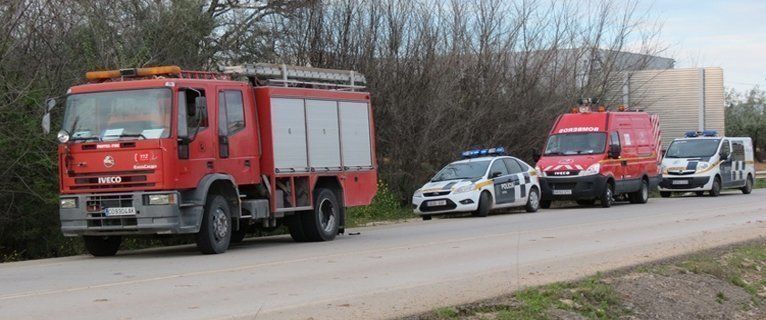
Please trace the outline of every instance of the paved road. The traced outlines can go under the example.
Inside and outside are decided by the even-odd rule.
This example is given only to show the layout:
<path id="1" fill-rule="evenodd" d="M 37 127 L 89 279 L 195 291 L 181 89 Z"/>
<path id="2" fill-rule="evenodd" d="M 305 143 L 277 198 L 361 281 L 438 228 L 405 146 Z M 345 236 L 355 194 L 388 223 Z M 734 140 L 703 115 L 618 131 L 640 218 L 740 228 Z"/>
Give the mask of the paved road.
<path id="1" fill-rule="evenodd" d="M 109 258 L 83 256 L 0 264 L 0 318 L 5 319 L 304 319 L 340 319 L 385 318 L 430 310 L 438 306 L 467 302 L 510 292 L 524 286 L 576 278 L 592 273 L 766 235 L 766 190 L 757 190 L 752 194 L 729 193 L 720 197 L 655 199 L 644 205 L 619 204 L 610 209 L 592 208 L 568 208 L 544 210 L 534 214 L 517 212 L 493 215 L 487 218 L 452 218 L 349 230 L 362 234 L 342 236 L 330 243 L 294 243 L 286 236 L 252 239 L 234 247 L 224 255 L 206 256 L 198 254 L 192 245 L 125 253 Z"/>

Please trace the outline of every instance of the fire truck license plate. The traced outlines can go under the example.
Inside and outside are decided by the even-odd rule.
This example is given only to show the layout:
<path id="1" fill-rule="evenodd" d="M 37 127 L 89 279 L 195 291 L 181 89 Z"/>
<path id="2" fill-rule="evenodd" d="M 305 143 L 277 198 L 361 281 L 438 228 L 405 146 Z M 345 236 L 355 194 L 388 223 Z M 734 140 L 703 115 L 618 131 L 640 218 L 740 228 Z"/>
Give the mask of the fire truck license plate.
<path id="1" fill-rule="evenodd" d="M 688 183 L 688 181 L 686 180 L 673 180 L 672 183 L 674 185 L 687 185 Z"/>
<path id="2" fill-rule="evenodd" d="M 553 190 L 553 194 L 556 195 L 570 195 L 572 194 L 572 190 L 567 189 L 565 190 Z"/>
<path id="3" fill-rule="evenodd" d="M 115 207 L 113 208 L 106 208 L 104 212 L 106 217 L 107 216 L 124 216 L 135 215 L 137 210 L 133 207 Z"/>
<path id="4" fill-rule="evenodd" d="M 436 201 L 432 201 L 428 202 L 428 206 L 445 206 L 447 204 L 446 200 L 434 200 Z"/>

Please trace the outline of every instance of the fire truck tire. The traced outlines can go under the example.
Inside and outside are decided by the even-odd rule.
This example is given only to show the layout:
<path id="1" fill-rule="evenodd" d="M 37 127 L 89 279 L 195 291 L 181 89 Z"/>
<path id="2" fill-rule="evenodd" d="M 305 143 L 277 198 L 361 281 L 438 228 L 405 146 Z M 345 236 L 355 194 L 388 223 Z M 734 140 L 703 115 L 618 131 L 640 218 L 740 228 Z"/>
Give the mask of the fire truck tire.
<path id="1" fill-rule="evenodd" d="M 613 184 L 611 182 L 607 182 L 607 183 L 603 189 L 604 189 L 601 196 L 600 197 L 601 206 L 605 208 L 607 208 L 611 207 L 614 202 Z"/>
<path id="2" fill-rule="evenodd" d="M 753 186 L 753 180 L 752 175 L 748 174 L 746 181 L 745 186 L 741 188 L 742 193 L 745 194 L 749 194 L 752 192 Z"/>
<path id="3" fill-rule="evenodd" d="M 649 196 L 649 188 L 648 183 L 645 179 L 641 181 L 641 186 L 639 190 L 630 194 L 629 195 L 629 199 L 631 203 L 636 204 L 643 204 L 648 202 Z"/>
<path id="4" fill-rule="evenodd" d="M 717 197 L 720 195 L 721 187 L 721 180 L 719 176 L 715 176 L 713 184 L 710 191 L 709 190 L 709 195 L 712 197 Z"/>
<path id="5" fill-rule="evenodd" d="M 97 257 L 108 256 L 114 256 L 118 250 L 122 240 L 122 236 L 84 236 L 83 238 L 85 247 L 88 252 L 92 255 Z"/>
<path id="6" fill-rule="evenodd" d="M 552 201 L 550 200 L 541 200 L 540 203 L 540 207 L 544 209 L 549 209 L 551 207 Z"/>
<path id="7" fill-rule="evenodd" d="M 303 225 L 303 229 L 308 241 L 316 242 L 323 241 L 330 241 L 334 239 L 338 233 L 340 218 L 340 214 L 341 210 L 335 194 L 331 189 L 323 188 L 318 188 L 315 192 L 314 210 L 305 213 L 301 215 L 301 220 Z"/>
<path id="8" fill-rule="evenodd" d="M 672 192 L 666 191 L 660 191 L 660 196 L 663 198 L 668 198 L 672 196 Z"/>
<path id="9" fill-rule="evenodd" d="M 293 240 L 297 242 L 304 242 L 308 241 L 303 229 L 303 225 L 301 220 L 301 216 L 306 213 L 299 212 L 289 216 L 285 217 L 285 219 L 288 229 Z"/>
<path id="10" fill-rule="evenodd" d="M 491 206 L 492 198 L 488 191 L 487 193 L 486 191 L 480 194 L 478 209 L 473 213 L 474 216 L 479 217 L 487 217 Z"/>
<path id="11" fill-rule="evenodd" d="M 196 238 L 197 247 L 203 254 L 218 254 L 223 253 L 228 249 L 232 236 L 232 225 L 229 204 L 223 196 L 219 195 L 210 195 L 206 204 L 201 226 Z"/>
<path id="12" fill-rule="evenodd" d="M 525 207 L 526 212 L 530 212 L 531 213 L 536 212 L 539 210 L 540 206 L 540 194 L 537 188 L 533 187 L 530 191 L 527 203 Z"/>

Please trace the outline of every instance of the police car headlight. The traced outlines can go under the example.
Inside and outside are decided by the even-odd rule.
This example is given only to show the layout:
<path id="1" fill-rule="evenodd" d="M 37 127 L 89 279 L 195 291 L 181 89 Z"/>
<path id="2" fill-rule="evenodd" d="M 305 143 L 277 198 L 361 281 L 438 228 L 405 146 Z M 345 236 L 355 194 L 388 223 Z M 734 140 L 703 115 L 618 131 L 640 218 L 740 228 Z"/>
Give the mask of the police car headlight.
<path id="1" fill-rule="evenodd" d="M 63 209 L 68 209 L 77 208 L 77 198 L 63 198 L 61 199 L 60 200 L 60 208 Z"/>
<path id="2" fill-rule="evenodd" d="M 458 194 L 473 191 L 475 187 L 475 185 L 474 184 L 470 184 L 468 185 L 462 186 L 454 189 L 453 192 L 454 194 Z"/>
<path id="3" fill-rule="evenodd" d="M 580 172 L 578 175 L 583 176 L 594 175 L 599 173 L 600 171 L 600 163 L 594 163 L 585 170 L 581 171 Z"/>
<path id="4" fill-rule="evenodd" d="M 698 162 L 697 167 L 698 170 L 705 170 L 709 168 L 710 167 L 710 163 L 706 162 Z"/>
<path id="5" fill-rule="evenodd" d="M 537 167 L 536 165 L 535 170 L 541 177 L 545 177 L 546 175 L 547 174 L 543 171 L 541 169 L 538 165 Z"/>
<path id="6" fill-rule="evenodd" d="M 422 189 L 419 189 L 414 192 L 413 197 L 417 197 L 418 198 L 423 197 L 423 193 Z"/>

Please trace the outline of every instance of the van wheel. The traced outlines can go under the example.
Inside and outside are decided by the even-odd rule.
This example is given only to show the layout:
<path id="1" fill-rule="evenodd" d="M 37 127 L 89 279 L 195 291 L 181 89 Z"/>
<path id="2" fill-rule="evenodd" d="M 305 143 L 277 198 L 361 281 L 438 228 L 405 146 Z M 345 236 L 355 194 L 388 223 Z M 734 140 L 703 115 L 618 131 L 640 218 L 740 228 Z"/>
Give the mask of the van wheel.
<path id="1" fill-rule="evenodd" d="M 551 207 L 552 201 L 550 200 L 541 200 L 540 203 L 540 208 L 547 209 L 549 209 Z"/>
<path id="2" fill-rule="evenodd" d="M 647 181 L 642 179 L 641 184 L 641 186 L 639 190 L 630 194 L 629 197 L 630 202 L 636 204 L 643 204 L 648 202 L 649 194 L 649 189 Z"/>
<path id="3" fill-rule="evenodd" d="M 293 214 L 285 217 L 285 223 L 287 226 L 291 236 L 294 241 L 299 242 L 304 242 L 308 241 L 303 229 L 303 225 L 301 217 L 305 212 L 297 212 Z"/>
<path id="4" fill-rule="evenodd" d="M 110 256 L 114 256 L 118 250 L 121 243 L 122 237 L 120 236 L 84 236 L 83 238 L 85 247 L 88 252 L 92 255 L 97 257 Z"/>
<path id="5" fill-rule="evenodd" d="M 749 194 L 752 192 L 753 186 L 754 185 L 752 176 L 749 173 L 747 178 L 745 186 L 741 188 L 742 193 L 745 194 Z"/>
<path id="6" fill-rule="evenodd" d="M 660 195 L 662 198 L 667 198 L 671 197 L 672 193 L 673 192 L 666 191 L 662 191 L 661 190 Z"/>
<path id="7" fill-rule="evenodd" d="M 709 195 L 712 197 L 717 197 L 720 195 L 721 189 L 721 181 L 719 176 L 714 177 L 714 181 L 711 190 L 709 191 Z"/>
<path id="8" fill-rule="evenodd" d="M 197 234 L 196 239 L 197 246 L 200 251 L 205 254 L 219 254 L 224 252 L 228 249 L 232 235 L 232 225 L 229 204 L 223 196 L 219 195 L 215 195 L 208 198 L 202 220 L 200 230 Z"/>
<path id="9" fill-rule="evenodd" d="M 301 220 L 303 225 L 303 229 L 308 241 L 316 242 L 321 241 L 330 241 L 334 239 L 338 233 L 340 222 L 340 215 L 341 209 L 335 194 L 331 189 L 324 188 L 320 188 L 315 191 L 314 209 L 301 215 Z"/>
<path id="10" fill-rule="evenodd" d="M 487 217 L 490 209 L 492 200 L 491 195 L 487 192 L 485 191 L 480 194 L 480 196 L 478 208 L 473 214 L 474 216 L 481 217 Z"/>
<path id="11" fill-rule="evenodd" d="M 604 190 L 600 198 L 601 206 L 605 208 L 607 208 L 611 207 L 614 202 L 614 198 L 613 187 L 611 183 L 607 183 L 605 186 Z"/>
<path id="12" fill-rule="evenodd" d="M 538 189 L 534 186 L 530 191 L 527 203 L 525 207 L 526 212 L 537 212 L 540 207 L 540 198 Z"/>

